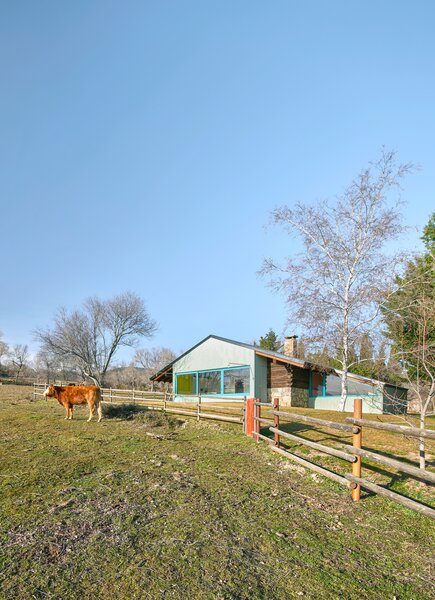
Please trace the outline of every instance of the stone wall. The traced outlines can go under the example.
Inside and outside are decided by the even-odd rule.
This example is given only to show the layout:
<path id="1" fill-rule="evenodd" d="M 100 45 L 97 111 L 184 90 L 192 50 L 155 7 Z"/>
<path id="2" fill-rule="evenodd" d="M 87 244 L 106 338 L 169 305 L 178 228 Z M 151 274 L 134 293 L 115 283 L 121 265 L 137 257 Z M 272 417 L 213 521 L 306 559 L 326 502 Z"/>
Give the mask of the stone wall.
<path id="1" fill-rule="evenodd" d="M 308 389 L 304 389 L 293 387 L 291 391 L 291 406 L 297 407 L 301 407 L 303 408 L 308 407 Z"/>
<path id="2" fill-rule="evenodd" d="M 279 363 L 270 362 L 268 366 L 268 401 L 272 402 L 274 398 L 278 398 L 281 406 L 308 407 L 308 401 L 309 371 L 300 367 Z"/>
<path id="3" fill-rule="evenodd" d="M 279 399 L 280 406 L 291 406 L 291 397 L 292 391 L 291 387 L 287 386 L 288 387 L 282 387 L 268 388 L 268 402 L 273 402 L 274 399 L 277 398 Z"/>
<path id="4" fill-rule="evenodd" d="M 303 407 L 308 407 L 308 390 L 298 388 L 286 387 L 279 388 L 268 388 L 268 401 L 272 403 L 275 398 L 279 399 L 280 406 L 284 406 Z"/>

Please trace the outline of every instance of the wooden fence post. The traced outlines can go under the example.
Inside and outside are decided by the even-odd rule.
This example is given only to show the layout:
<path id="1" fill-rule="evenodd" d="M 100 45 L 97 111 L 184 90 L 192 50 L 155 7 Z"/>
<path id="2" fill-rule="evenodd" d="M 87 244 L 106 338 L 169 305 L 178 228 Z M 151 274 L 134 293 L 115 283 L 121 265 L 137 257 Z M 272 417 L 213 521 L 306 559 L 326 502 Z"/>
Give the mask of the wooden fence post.
<path id="1" fill-rule="evenodd" d="M 112 390 L 112 388 L 110 388 L 109 391 L 109 400 L 112 404 L 113 403 Z"/>
<path id="2" fill-rule="evenodd" d="M 261 407 L 259 404 L 259 399 L 255 399 L 254 404 L 255 409 L 254 412 L 255 416 L 257 420 L 254 420 L 256 436 L 256 440 L 258 444 L 260 440 L 259 436 L 260 430 L 260 422 L 258 419 L 262 418 L 261 417 Z"/>
<path id="3" fill-rule="evenodd" d="M 246 423 L 245 428 L 246 435 L 253 437 L 254 435 L 254 429 L 255 425 L 254 416 L 254 404 L 255 398 L 249 398 L 246 400 L 245 423 Z"/>
<path id="4" fill-rule="evenodd" d="M 201 395 L 198 396 L 197 409 L 197 421 L 201 420 L 200 419 L 201 401 Z"/>
<path id="5" fill-rule="evenodd" d="M 165 390 L 164 395 L 163 408 L 163 412 L 166 413 L 166 407 L 167 397 L 167 393 Z"/>
<path id="6" fill-rule="evenodd" d="M 275 432 L 274 435 L 275 446 L 279 448 L 280 446 L 280 438 L 279 433 Z M 275 398 L 273 401 L 273 410 L 275 411 L 279 411 L 279 398 Z M 279 429 L 279 415 L 274 415 L 274 428 Z"/>
<path id="7" fill-rule="evenodd" d="M 353 414 L 355 419 L 362 419 L 362 398 L 355 398 L 354 403 L 354 409 Z M 358 426 L 358 432 L 353 434 L 353 446 L 356 448 L 362 448 L 362 428 Z M 357 456 L 357 460 L 352 464 L 352 474 L 357 477 L 361 479 L 361 456 Z M 358 483 L 357 485 L 352 491 L 352 500 L 356 502 L 360 500 L 361 491 L 361 487 Z"/>

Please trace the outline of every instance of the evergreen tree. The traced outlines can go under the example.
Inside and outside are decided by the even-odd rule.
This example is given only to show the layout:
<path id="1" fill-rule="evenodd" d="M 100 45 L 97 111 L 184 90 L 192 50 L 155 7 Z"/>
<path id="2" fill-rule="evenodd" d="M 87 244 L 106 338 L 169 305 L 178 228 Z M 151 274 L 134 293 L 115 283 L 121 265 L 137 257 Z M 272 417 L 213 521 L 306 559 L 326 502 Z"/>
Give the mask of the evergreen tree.
<path id="1" fill-rule="evenodd" d="M 422 235 L 426 250 L 424 254 L 409 262 L 406 266 L 404 274 L 396 279 L 397 288 L 394 294 L 387 298 L 383 306 L 384 319 L 387 326 L 387 334 L 392 342 L 392 355 L 400 365 L 402 374 L 418 404 L 420 415 L 420 427 L 424 429 L 426 415 L 432 404 L 435 393 L 435 213 L 433 213 Z M 420 438 L 420 467 L 425 469 L 425 440 Z"/>
<path id="2" fill-rule="evenodd" d="M 365 332 L 361 338 L 359 353 L 357 364 L 350 369 L 354 372 L 366 377 L 373 377 L 374 371 L 374 360 L 373 362 L 374 348 L 373 343 L 368 332 Z"/>
<path id="3" fill-rule="evenodd" d="M 374 377 L 380 380 L 384 380 L 387 375 L 387 351 L 386 353 L 387 345 L 386 340 L 382 340 L 375 360 L 373 365 Z"/>
<path id="4" fill-rule="evenodd" d="M 433 308 L 435 301 L 435 211 L 423 231 L 422 239 L 427 250 L 424 254 L 407 263 L 403 276 L 396 278 L 397 291 L 385 302 L 384 317 L 387 327 L 387 335 L 392 341 L 392 354 L 411 352 L 423 342 L 427 351 L 431 354 L 434 350 L 435 340 L 435 324 L 433 320 Z M 406 367 L 411 375 L 416 376 L 417 365 L 410 364 Z M 424 331 L 422 331 L 421 316 L 425 319 Z M 425 373 L 420 370 L 419 377 L 425 377 Z"/>
<path id="5" fill-rule="evenodd" d="M 277 352 L 281 349 L 282 343 L 272 328 L 271 327 L 265 336 L 260 337 L 259 344 L 260 348 L 268 349 Z"/>

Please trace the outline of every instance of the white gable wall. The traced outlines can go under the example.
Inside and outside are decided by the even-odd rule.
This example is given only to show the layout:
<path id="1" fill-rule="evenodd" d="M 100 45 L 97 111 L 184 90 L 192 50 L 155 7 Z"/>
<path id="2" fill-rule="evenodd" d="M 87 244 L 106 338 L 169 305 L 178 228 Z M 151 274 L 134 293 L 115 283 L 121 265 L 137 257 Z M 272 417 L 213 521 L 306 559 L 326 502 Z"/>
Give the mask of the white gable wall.
<path id="1" fill-rule="evenodd" d="M 173 365 L 173 373 L 183 373 L 241 366 L 250 366 L 250 396 L 255 395 L 255 352 L 248 348 L 213 338 L 209 338 L 201 344 L 176 361 Z"/>

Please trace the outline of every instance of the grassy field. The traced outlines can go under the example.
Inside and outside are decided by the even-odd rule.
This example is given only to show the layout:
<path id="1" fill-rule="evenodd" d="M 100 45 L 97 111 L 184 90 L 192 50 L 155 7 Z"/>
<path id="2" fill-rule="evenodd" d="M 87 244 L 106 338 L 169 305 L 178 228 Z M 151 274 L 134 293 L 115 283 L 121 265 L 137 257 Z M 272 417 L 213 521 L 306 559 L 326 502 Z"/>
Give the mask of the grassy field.
<path id="1" fill-rule="evenodd" d="M 74 422 L 63 421 L 63 409 L 52 401 L 31 402 L 31 389 L 0 385 L 0 488 L 0 598 L 203 599 L 373 598 L 424 599 L 434 598 L 435 588 L 431 574 L 434 522 L 378 497 L 365 497 L 361 504 L 352 504 L 348 491 L 272 454 L 268 448 L 240 434 L 240 426 L 195 420 L 112 407 L 101 424 L 86 422 L 87 411 L 79 408 Z M 407 494 L 427 500 L 429 489 L 397 480 Z M 415 449 L 394 435 L 398 453 L 410 458 Z M 390 438 L 366 439 L 371 447 L 390 444 Z M 385 472 L 373 475 L 386 478 Z M 307 430 L 308 435 L 322 435 Z"/>

